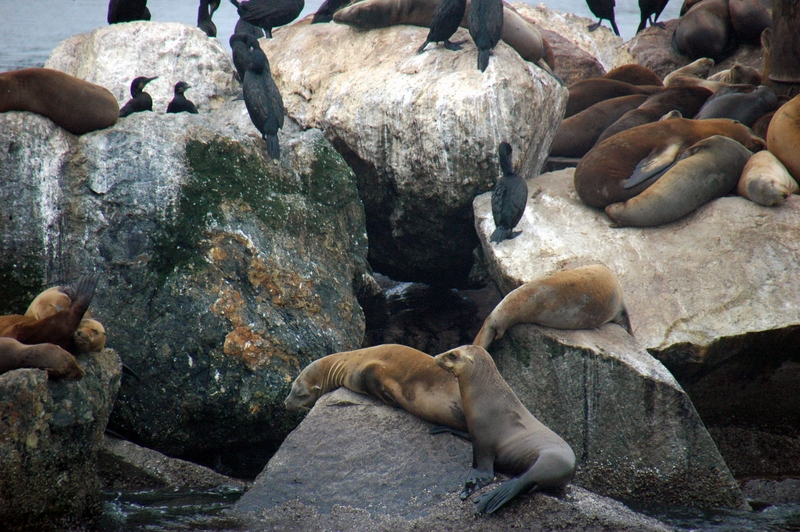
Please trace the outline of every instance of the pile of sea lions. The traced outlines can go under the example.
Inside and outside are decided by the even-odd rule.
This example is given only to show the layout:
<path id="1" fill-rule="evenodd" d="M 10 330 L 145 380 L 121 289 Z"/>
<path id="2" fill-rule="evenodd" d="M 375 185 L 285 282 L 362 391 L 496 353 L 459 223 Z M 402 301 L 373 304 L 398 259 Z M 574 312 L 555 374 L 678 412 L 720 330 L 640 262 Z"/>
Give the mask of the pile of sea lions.
<path id="1" fill-rule="evenodd" d="M 90 316 L 89 305 L 93 298 L 99 274 L 82 275 L 74 286 L 57 286 L 46 290 L 34 298 L 24 315 L 10 315 L 0 316 L 0 373 L 21 368 L 36 368 L 45 369 L 51 377 L 69 380 L 80 380 L 85 374 L 73 355 L 103 350 L 107 334 L 102 324 Z"/>

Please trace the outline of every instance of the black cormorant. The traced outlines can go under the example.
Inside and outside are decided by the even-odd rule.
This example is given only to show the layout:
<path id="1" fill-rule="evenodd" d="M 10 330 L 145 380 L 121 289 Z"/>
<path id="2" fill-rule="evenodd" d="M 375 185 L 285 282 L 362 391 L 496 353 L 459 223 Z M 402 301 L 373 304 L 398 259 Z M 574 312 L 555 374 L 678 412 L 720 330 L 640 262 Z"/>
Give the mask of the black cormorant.
<path id="1" fill-rule="evenodd" d="M 125 117 L 135 112 L 152 111 L 152 99 L 150 95 L 142 90 L 151 81 L 157 79 L 157 77 L 147 78 L 149 77 L 137 77 L 132 82 L 130 88 L 130 93 L 132 97 L 120 110 L 119 114 L 120 118 Z"/>
<path id="2" fill-rule="evenodd" d="M 245 73 L 251 63 L 251 54 L 250 47 L 247 42 L 250 35 L 242 33 L 235 33 L 230 37 L 229 42 L 232 52 L 232 60 L 237 72 L 238 80 L 243 83 Z"/>
<path id="3" fill-rule="evenodd" d="M 304 6 L 304 0 L 250 0 L 246 1 L 230 0 L 236 7 L 240 18 L 249 23 L 262 28 L 268 38 L 271 38 L 271 32 L 273 28 L 285 25 L 293 21 L 298 17 Z"/>
<path id="4" fill-rule="evenodd" d="M 444 42 L 444 47 L 450 50 L 461 50 L 460 43 L 454 43 L 449 41 L 450 37 L 456 32 L 463 17 L 466 9 L 466 0 L 440 0 L 434 11 L 430 26 L 430 30 L 425 41 L 416 53 L 421 53 L 430 42 Z"/>
<path id="5" fill-rule="evenodd" d="M 514 173 L 512 162 L 512 146 L 503 140 L 498 147 L 499 160 L 503 175 L 498 181 L 492 191 L 491 201 L 492 205 L 492 212 L 496 228 L 490 238 L 492 242 L 498 243 L 506 239 L 513 238 L 519 234 L 512 234 L 513 229 L 521 219 L 525 209 L 528 197 L 526 181 Z"/>
<path id="6" fill-rule="evenodd" d="M 217 29 L 212 20 L 213 11 L 217 8 L 212 8 L 210 0 L 200 0 L 198 11 L 197 27 L 206 33 L 210 37 L 217 37 Z M 219 3 L 216 4 L 218 7 Z"/>
<path id="7" fill-rule="evenodd" d="M 280 159 L 280 151 L 277 134 L 284 123 L 284 108 L 281 95 L 274 81 L 271 76 L 269 64 L 266 56 L 259 46 L 257 39 L 251 36 L 247 36 L 248 45 L 251 49 L 251 63 L 244 76 L 243 87 L 243 95 L 247 110 L 252 122 L 261 133 L 267 145 L 267 151 L 273 159 Z"/>
<path id="8" fill-rule="evenodd" d="M 471 0 L 468 15 L 468 24 L 469 32 L 478 50 L 478 58 L 477 65 L 479 70 L 484 71 L 488 65 L 490 53 L 501 38 L 503 25 L 503 0 Z"/>
<path id="9" fill-rule="evenodd" d="M 639 26 L 636 33 L 638 33 L 645 29 L 645 28 L 649 20 L 651 26 L 657 25 L 661 27 L 665 27 L 663 23 L 656 22 L 669 0 L 639 0 L 640 15 L 641 15 Z"/>
<path id="10" fill-rule="evenodd" d="M 265 37 L 264 32 L 261 28 L 250 23 L 240 18 L 239 18 L 236 24 L 234 29 L 234 33 L 244 34 L 248 34 L 253 36 L 258 39 Z"/>
<path id="11" fill-rule="evenodd" d="M 174 88 L 174 97 L 168 105 L 166 113 L 175 113 L 186 112 L 194 114 L 198 114 L 198 110 L 194 103 L 187 99 L 184 94 L 186 90 L 191 87 L 183 81 L 179 81 Z"/>
<path id="12" fill-rule="evenodd" d="M 108 9 L 107 20 L 109 24 L 120 23 L 141 20 L 150 21 L 151 15 L 146 5 L 148 0 L 110 0 Z"/>
<path id="13" fill-rule="evenodd" d="M 595 16 L 599 18 L 598 22 L 590 25 L 586 28 L 591 32 L 596 30 L 600 26 L 603 19 L 609 20 L 613 30 L 618 37 L 620 34 L 615 21 L 614 6 L 615 8 L 615 0 L 587 0 L 587 4 L 590 10 Z"/>

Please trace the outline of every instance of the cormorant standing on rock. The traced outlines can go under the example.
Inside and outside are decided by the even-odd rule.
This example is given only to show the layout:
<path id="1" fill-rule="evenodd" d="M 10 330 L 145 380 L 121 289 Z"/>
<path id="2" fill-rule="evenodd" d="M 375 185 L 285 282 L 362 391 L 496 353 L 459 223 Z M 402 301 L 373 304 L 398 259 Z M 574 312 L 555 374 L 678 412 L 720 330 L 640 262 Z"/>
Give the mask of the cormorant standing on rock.
<path id="1" fill-rule="evenodd" d="M 194 103 L 187 99 L 184 94 L 186 90 L 191 87 L 183 81 L 179 81 L 174 87 L 174 97 L 168 105 L 166 113 L 175 113 L 186 112 L 194 114 L 198 114 L 198 110 Z"/>
<path id="2" fill-rule="evenodd" d="M 503 174 L 493 189 L 491 199 L 493 216 L 496 228 L 490 238 L 492 242 L 498 243 L 504 240 L 513 238 L 520 233 L 513 234 L 513 229 L 521 219 L 525 209 L 528 197 L 526 181 L 514 173 L 512 162 L 512 147 L 506 141 L 500 143 L 498 151 L 500 164 Z"/>
<path id="3" fill-rule="evenodd" d="M 648 20 L 651 26 L 656 25 L 660 27 L 665 27 L 664 23 L 657 22 L 657 20 L 663 10 L 666 6 L 669 0 L 639 0 L 640 16 L 641 14 L 640 24 L 637 30 L 637 34 L 646 28 Z"/>
<path id="4" fill-rule="evenodd" d="M 146 5 L 148 0 L 110 0 L 108 9 L 107 20 L 109 24 L 121 23 L 140 20 L 149 21 L 152 17 Z"/>
<path id="5" fill-rule="evenodd" d="M 269 64 L 266 56 L 259 46 L 257 39 L 251 36 L 247 36 L 247 42 L 251 50 L 251 63 L 244 76 L 243 87 L 243 95 L 246 107 L 252 122 L 261 133 L 267 145 L 267 151 L 273 159 L 280 159 L 280 149 L 277 136 L 278 130 L 284 125 L 284 108 L 281 95 L 274 81 L 271 76 Z"/>
<path id="6" fill-rule="evenodd" d="M 210 0 L 200 0 L 198 11 L 197 27 L 206 33 L 210 37 L 217 37 L 217 29 L 212 20 L 213 12 L 217 9 L 211 4 Z M 218 0 L 215 6 L 219 6 Z"/>
<path id="7" fill-rule="evenodd" d="M 440 0 L 434 11 L 430 26 L 430 31 L 423 45 L 418 49 L 417 54 L 421 53 L 430 42 L 444 42 L 444 48 L 451 50 L 461 50 L 460 43 L 455 43 L 448 41 L 457 30 L 466 10 L 466 0 Z"/>
<path id="8" fill-rule="evenodd" d="M 503 0 L 471 0 L 468 15 L 468 24 L 469 32 L 478 50 L 478 56 L 477 67 L 483 72 L 487 68 L 491 51 L 501 39 L 503 24 Z"/>
<path id="9" fill-rule="evenodd" d="M 146 77 L 137 77 L 132 82 L 130 88 L 132 99 L 127 102 L 120 110 L 119 114 L 120 118 L 125 117 L 135 112 L 152 111 L 152 99 L 150 95 L 142 90 L 151 81 L 157 79 L 157 77 L 148 78 Z"/>
<path id="10" fill-rule="evenodd" d="M 242 33 L 235 33 L 230 37 L 229 42 L 232 52 L 232 60 L 237 72 L 238 80 L 243 83 L 245 73 L 252 62 L 250 48 L 247 42 L 248 38 L 253 36 Z M 260 28 L 256 28 L 260 31 Z"/>
<path id="11" fill-rule="evenodd" d="M 239 0 L 230 0 L 236 8 L 241 19 L 249 23 L 262 28 L 268 38 L 272 37 L 271 32 L 273 28 L 288 24 L 297 18 L 304 6 L 304 0 L 251 0 L 239 2 Z"/>
<path id="12" fill-rule="evenodd" d="M 591 32 L 595 31 L 600 26 L 603 19 L 609 20 L 613 30 L 618 37 L 620 34 L 615 21 L 614 6 L 615 8 L 615 0 L 587 0 L 587 4 L 590 10 L 595 16 L 599 18 L 598 22 L 590 25 L 586 28 Z"/>

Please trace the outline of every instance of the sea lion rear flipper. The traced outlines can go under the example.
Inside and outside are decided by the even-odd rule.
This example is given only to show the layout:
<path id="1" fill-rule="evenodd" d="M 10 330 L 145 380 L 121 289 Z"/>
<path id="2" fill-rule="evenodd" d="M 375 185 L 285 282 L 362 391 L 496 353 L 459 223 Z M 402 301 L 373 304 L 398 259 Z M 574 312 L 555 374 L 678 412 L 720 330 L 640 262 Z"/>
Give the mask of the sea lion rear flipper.
<path id="1" fill-rule="evenodd" d="M 504 505 L 516 496 L 529 488 L 530 484 L 523 477 L 518 477 L 506 481 L 497 488 L 490 492 L 481 495 L 475 502 L 477 505 L 476 513 L 481 513 L 490 514 L 494 512 Z"/>
<path id="2" fill-rule="evenodd" d="M 673 142 L 663 147 L 657 147 L 652 150 L 650 154 L 638 163 L 630 177 L 623 186 L 624 189 L 628 189 L 642 183 L 647 180 L 663 173 L 674 163 L 682 145 L 678 142 Z"/>

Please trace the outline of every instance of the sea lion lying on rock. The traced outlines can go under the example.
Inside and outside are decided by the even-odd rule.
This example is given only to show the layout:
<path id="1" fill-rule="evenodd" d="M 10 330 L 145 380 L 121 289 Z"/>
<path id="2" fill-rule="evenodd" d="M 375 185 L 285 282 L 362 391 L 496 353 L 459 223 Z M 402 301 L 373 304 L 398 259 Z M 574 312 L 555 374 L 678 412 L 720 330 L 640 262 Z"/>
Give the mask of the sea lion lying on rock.
<path id="1" fill-rule="evenodd" d="M 32 317 L 38 320 L 44 319 L 70 307 L 75 296 L 75 290 L 68 286 L 55 286 L 44 291 L 35 298 L 26 311 L 25 316 Z M 91 311 L 87 309 L 73 336 L 76 353 L 96 352 L 104 349 L 106 340 L 106 333 L 103 325 L 98 321 L 91 318 Z"/>
<path id="2" fill-rule="evenodd" d="M 772 206 L 781 205 L 790 195 L 800 193 L 800 188 L 781 162 L 770 151 L 764 150 L 751 156 L 743 170 L 737 185 L 737 191 L 739 195 L 764 206 Z"/>
<path id="3" fill-rule="evenodd" d="M 84 370 L 80 367 L 72 354 L 51 343 L 44 343 L 32 345 L 26 345 L 11 338 L 0 337 L 0 374 L 16 369 L 31 368 L 46 370 L 50 377 L 67 380 L 80 380 L 85 374 Z"/>

